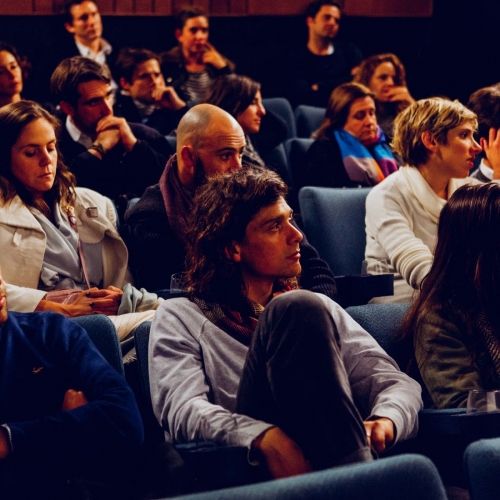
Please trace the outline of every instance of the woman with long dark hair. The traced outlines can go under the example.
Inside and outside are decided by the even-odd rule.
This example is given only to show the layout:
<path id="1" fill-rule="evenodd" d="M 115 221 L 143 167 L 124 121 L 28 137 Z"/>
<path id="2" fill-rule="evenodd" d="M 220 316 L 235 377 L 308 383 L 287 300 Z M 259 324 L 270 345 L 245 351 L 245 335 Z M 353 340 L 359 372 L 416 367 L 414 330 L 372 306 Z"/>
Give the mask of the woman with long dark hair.
<path id="1" fill-rule="evenodd" d="M 500 186 L 494 182 L 482 185 L 464 186 L 456 191 L 442 210 L 439 222 L 437 243 L 433 263 L 429 273 L 422 283 L 420 294 L 411 308 L 407 317 L 404 331 L 413 337 L 416 363 L 422 380 L 434 407 L 442 408 L 465 407 L 468 393 L 472 389 L 500 389 L 500 251 Z"/>
<path id="2" fill-rule="evenodd" d="M 28 61 L 24 58 L 20 56 L 15 47 L 5 42 L 0 41 L 0 107 L 10 103 L 21 100 L 21 94 L 23 90 L 24 81 L 27 76 L 29 65 Z"/>
<path id="3" fill-rule="evenodd" d="M 57 149 L 56 133 L 60 123 L 36 102 L 22 100 L 0 108 L 0 265 L 9 287 L 9 305 L 13 311 L 55 311 L 71 317 L 98 313 L 114 316 L 128 310 L 122 299 L 122 289 L 129 280 L 127 249 L 116 228 L 116 210 L 109 199 L 92 190 L 76 187 L 74 176 L 63 163 Z M 115 321 L 120 336 L 124 336 L 141 321 L 143 315 L 121 317 Z"/>

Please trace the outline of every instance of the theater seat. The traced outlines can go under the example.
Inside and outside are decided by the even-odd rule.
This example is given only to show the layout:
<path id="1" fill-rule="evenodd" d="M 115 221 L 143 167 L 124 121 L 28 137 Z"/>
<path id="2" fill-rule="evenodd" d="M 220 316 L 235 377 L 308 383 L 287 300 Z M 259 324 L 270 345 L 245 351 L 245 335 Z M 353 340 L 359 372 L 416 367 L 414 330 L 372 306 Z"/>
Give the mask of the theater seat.
<path id="1" fill-rule="evenodd" d="M 310 138 L 312 133 L 319 127 L 325 115 L 326 108 L 304 105 L 300 105 L 295 108 L 295 116 L 297 133 L 297 137 L 302 138 Z"/>
<path id="2" fill-rule="evenodd" d="M 296 129 L 295 121 L 295 117 L 290 102 L 286 98 L 280 97 L 276 97 L 272 98 L 264 98 L 263 101 L 264 106 L 267 110 L 271 111 L 283 119 L 287 126 L 287 130 L 286 139 L 292 138 L 297 136 Z"/>

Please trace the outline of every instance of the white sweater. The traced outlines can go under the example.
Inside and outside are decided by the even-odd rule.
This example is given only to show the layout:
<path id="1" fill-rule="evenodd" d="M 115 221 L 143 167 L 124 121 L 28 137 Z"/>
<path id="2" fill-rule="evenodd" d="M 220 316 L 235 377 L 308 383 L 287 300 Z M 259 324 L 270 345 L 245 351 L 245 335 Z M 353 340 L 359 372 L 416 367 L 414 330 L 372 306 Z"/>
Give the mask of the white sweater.
<path id="1" fill-rule="evenodd" d="M 366 202 L 366 245 L 365 256 L 368 274 L 395 273 L 394 296 L 375 299 L 379 302 L 407 302 L 411 300 L 413 289 L 418 289 L 423 279 L 428 273 L 432 264 L 437 237 L 437 230 L 440 213 L 446 202 L 432 190 L 417 168 L 404 166 L 370 190 Z M 448 189 L 449 196 L 462 185 L 478 182 L 468 177 L 463 179 L 450 179 Z"/>

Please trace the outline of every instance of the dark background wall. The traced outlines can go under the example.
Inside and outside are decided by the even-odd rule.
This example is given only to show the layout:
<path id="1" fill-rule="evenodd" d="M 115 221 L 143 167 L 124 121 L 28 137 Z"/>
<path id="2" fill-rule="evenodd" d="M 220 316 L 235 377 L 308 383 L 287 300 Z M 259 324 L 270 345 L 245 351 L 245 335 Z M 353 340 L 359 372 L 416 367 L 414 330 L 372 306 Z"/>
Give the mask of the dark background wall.
<path id="1" fill-rule="evenodd" d="M 357 43 L 365 55 L 388 51 L 397 52 L 407 67 L 410 90 L 417 97 L 440 94 L 464 100 L 474 89 L 500 80 L 499 31 L 500 23 L 498 2 L 487 0 L 476 0 L 474 4 L 449 0 L 436 0 L 432 17 L 373 17 L 351 16 L 343 21 L 341 36 Z M 303 44 L 306 38 L 306 30 L 302 16 L 216 16 L 211 19 L 211 40 L 220 51 L 236 62 L 238 71 L 262 81 L 265 96 L 280 95 L 286 83 L 282 79 L 281 63 L 284 54 Z M 0 16 L 0 38 L 12 42 L 34 62 L 34 67 L 43 66 L 43 61 L 69 40 L 60 18 L 55 16 Z M 175 44 L 172 18 L 168 16 L 104 16 L 105 35 L 116 48 L 127 46 L 143 46 L 159 51 L 166 50 Z M 41 86 L 34 73 L 31 86 Z"/>

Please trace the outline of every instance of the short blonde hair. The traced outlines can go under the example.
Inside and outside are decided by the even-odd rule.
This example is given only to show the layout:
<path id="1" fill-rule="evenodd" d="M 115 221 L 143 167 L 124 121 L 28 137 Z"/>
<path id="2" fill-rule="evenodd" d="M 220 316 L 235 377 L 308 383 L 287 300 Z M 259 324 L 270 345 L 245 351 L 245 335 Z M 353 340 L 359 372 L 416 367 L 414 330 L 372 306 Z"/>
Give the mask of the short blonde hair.
<path id="1" fill-rule="evenodd" d="M 447 135 L 450 130 L 467 122 L 471 122 L 477 127 L 477 116 L 457 100 L 453 101 L 439 96 L 425 99 L 418 100 L 403 111 L 396 118 L 394 128 L 394 137 L 392 143 L 392 148 L 402 159 L 405 164 L 416 166 L 424 164 L 428 159 L 429 152 L 422 141 L 422 133 L 428 132 L 441 144 L 447 144 Z"/>

